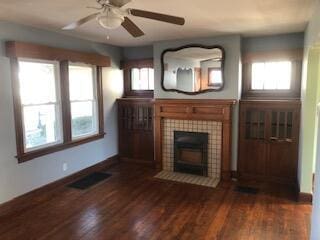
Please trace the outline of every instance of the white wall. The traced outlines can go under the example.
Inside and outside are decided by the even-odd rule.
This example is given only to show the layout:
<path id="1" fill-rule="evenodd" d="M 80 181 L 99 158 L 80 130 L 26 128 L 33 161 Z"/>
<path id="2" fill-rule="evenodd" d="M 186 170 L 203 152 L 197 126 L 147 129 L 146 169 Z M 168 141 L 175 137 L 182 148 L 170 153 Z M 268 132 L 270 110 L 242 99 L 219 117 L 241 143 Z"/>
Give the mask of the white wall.
<path id="1" fill-rule="evenodd" d="M 121 57 L 121 49 L 116 47 L 93 43 L 86 41 L 54 33 L 32 28 L 0 21 L 0 126 L 0 203 L 5 202 L 15 197 L 76 172 L 93 165 L 110 157 L 118 153 L 117 138 L 117 113 L 115 103 L 116 98 L 121 97 L 123 89 L 122 71 L 119 70 L 119 64 Z M 41 157 L 22 164 L 17 163 L 16 152 L 13 106 L 11 85 L 10 66 L 9 59 L 5 57 L 4 48 L 4 42 L 8 40 L 14 40 L 30 42 L 53 46 L 91 52 L 98 52 L 112 57 L 112 67 L 103 69 L 104 110 L 105 118 L 105 130 L 107 134 L 104 139 Z M 68 170 L 65 172 L 62 171 L 62 163 L 68 163 Z"/>
<path id="2" fill-rule="evenodd" d="M 155 78 L 155 90 L 154 94 L 155 98 L 165 98 L 188 99 L 234 99 L 238 100 L 240 98 L 241 86 L 241 55 L 240 57 L 241 49 L 241 40 L 240 35 L 229 35 L 231 36 L 226 36 L 207 38 L 190 39 L 186 40 L 166 41 L 158 42 L 153 45 L 154 49 L 153 54 L 154 58 Z M 216 45 L 220 45 L 226 50 L 225 69 L 225 86 L 222 92 L 211 92 L 192 96 L 179 93 L 164 91 L 161 87 L 161 53 L 166 49 L 178 47 L 190 44 Z M 232 170 L 237 170 L 237 156 L 238 134 L 238 105 L 236 105 L 234 109 L 233 124 L 232 135 L 233 133 L 232 144 Z"/>

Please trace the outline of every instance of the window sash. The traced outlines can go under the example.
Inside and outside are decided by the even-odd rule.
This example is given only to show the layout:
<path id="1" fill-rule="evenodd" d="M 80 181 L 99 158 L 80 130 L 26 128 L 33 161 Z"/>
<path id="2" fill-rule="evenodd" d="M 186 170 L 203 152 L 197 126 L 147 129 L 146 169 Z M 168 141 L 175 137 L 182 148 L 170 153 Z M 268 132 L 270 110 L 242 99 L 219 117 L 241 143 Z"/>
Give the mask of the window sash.
<path id="1" fill-rule="evenodd" d="M 72 103 L 84 103 L 91 102 L 92 106 L 92 115 L 93 127 L 93 131 L 83 134 L 78 135 L 74 135 L 72 127 L 72 119 L 73 121 L 72 114 L 71 115 L 71 131 L 72 139 L 75 140 L 76 140 L 88 137 L 99 133 L 99 122 L 98 109 L 98 105 L 97 101 L 93 100 L 83 100 L 79 101 L 80 100 L 76 101 L 72 101 L 71 100 L 70 105 L 72 105 Z M 72 110 L 71 111 L 72 113 Z"/>
<path id="2" fill-rule="evenodd" d="M 33 59 L 21 58 L 17 58 L 18 69 L 20 62 L 41 63 L 54 65 L 54 72 L 55 90 L 54 88 L 56 98 L 54 102 L 44 102 L 37 104 L 38 103 L 27 104 L 23 104 L 21 96 L 20 94 L 21 112 L 22 131 L 23 143 L 23 148 L 26 153 L 42 149 L 59 144 L 63 142 L 62 133 L 63 132 L 62 125 L 62 118 L 61 103 L 60 80 L 60 73 L 59 62 L 55 61 L 45 60 Z M 55 135 L 56 140 L 54 142 L 43 144 L 33 147 L 27 147 L 27 134 L 25 126 L 26 125 L 24 113 L 25 108 L 29 107 L 46 106 L 50 105 L 54 105 L 55 113 L 55 119 L 56 124 Z M 18 75 L 18 80 L 20 83 L 20 79 Z"/>
<path id="3" fill-rule="evenodd" d="M 77 140 L 89 137 L 95 135 L 99 133 L 99 116 L 97 94 L 98 96 L 97 80 L 96 82 L 97 76 L 97 72 L 94 66 L 86 64 L 78 63 L 72 63 L 70 62 L 68 66 L 68 67 L 72 66 L 85 67 L 91 67 L 92 69 L 92 84 L 93 90 L 92 88 L 93 94 L 93 98 L 91 99 L 71 100 L 71 96 L 69 99 L 70 105 L 70 113 L 71 129 L 70 127 L 72 141 L 73 140 Z M 85 134 L 78 135 L 74 135 L 72 127 L 72 119 L 73 121 L 72 112 L 72 108 L 71 110 L 72 103 L 83 103 L 86 102 L 91 102 L 93 107 L 92 111 L 93 125 L 93 131 Z M 70 85 L 69 83 L 69 92 L 71 92 Z M 68 78 L 70 84 L 70 80 L 68 76 Z"/>
<path id="4" fill-rule="evenodd" d="M 39 145 L 34 147 L 31 147 L 27 148 L 27 140 L 24 117 L 24 109 L 31 106 L 22 106 L 22 110 L 23 128 L 24 146 L 24 150 L 26 153 L 42 149 L 59 144 L 63 143 L 62 132 L 62 124 L 61 109 L 61 105 L 59 104 L 53 103 L 55 104 L 45 104 L 33 105 L 30 107 L 43 106 L 48 106 L 53 105 L 55 110 L 55 121 L 57 125 L 54 132 L 55 132 L 55 134 L 56 140 L 52 142 L 44 144 Z"/>

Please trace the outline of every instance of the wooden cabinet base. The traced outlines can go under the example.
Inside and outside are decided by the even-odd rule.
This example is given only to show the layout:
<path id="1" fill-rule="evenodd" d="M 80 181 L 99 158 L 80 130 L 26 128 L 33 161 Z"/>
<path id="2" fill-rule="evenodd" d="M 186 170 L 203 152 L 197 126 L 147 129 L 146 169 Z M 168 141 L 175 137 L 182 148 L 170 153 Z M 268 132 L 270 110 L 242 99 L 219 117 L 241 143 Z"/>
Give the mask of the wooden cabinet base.
<path id="1" fill-rule="evenodd" d="M 273 101 L 251 100 L 240 101 L 240 106 L 239 121 L 240 125 L 239 136 L 239 155 L 238 170 L 240 179 L 249 179 L 288 184 L 296 187 L 298 159 L 299 129 L 300 123 L 300 101 L 295 100 Z"/>

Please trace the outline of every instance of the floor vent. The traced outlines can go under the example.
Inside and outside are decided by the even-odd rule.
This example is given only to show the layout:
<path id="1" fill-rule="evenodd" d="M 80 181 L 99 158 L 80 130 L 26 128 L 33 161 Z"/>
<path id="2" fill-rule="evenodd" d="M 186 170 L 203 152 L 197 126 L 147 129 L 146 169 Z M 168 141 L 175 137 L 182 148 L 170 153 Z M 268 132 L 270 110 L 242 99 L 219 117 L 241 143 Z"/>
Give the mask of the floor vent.
<path id="1" fill-rule="evenodd" d="M 95 172 L 82 178 L 68 185 L 68 187 L 83 190 L 87 189 L 96 184 L 112 176 L 111 174 L 107 173 L 97 172 Z"/>
<path id="2" fill-rule="evenodd" d="M 249 194 L 257 194 L 259 190 L 259 189 L 251 187 L 243 186 L 236 186 L 234 190 L 237 192 Z"/>

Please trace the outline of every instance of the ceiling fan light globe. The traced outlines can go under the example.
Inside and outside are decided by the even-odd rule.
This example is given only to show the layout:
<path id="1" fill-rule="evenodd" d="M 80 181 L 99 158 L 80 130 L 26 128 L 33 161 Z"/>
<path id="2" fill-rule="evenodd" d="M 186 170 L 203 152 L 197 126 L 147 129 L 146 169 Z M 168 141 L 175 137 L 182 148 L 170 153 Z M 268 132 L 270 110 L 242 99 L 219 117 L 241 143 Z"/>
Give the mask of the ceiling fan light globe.
<path id="1" fill-rule="evenodd" d="M 108 29 L 115 29 L 119 27 L 120 27 L 124 20 L 124 17 L 119 15 L 114 14 L 111 14 L 107 15 L 101 15 L 97 17 L 97 19 L 100 25 L 105 28 Z"/>

